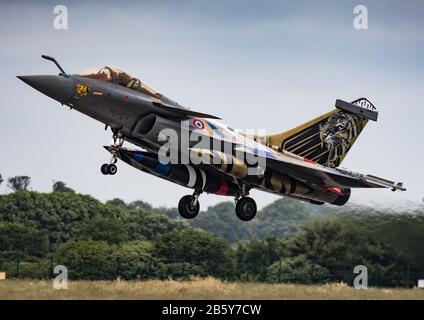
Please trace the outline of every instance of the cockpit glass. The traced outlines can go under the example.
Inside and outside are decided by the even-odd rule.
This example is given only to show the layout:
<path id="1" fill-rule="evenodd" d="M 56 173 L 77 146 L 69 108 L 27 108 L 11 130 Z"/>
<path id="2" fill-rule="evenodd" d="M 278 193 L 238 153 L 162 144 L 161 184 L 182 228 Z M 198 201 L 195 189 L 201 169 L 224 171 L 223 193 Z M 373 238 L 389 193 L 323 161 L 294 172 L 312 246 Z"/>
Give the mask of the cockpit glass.
<path id="1" fill-rule="evenodd" d="M 83 72 L 79 74 L 80 76 L 95 79 L 112 82 L 118 83 L 118 84 L 138 91 L 159 99 L 163 96 L 157 91 L 130 74 L 118 68 L 114 67 L 103 67 L 101 68 L 93 69 Z"/>
<path id="2" fill-rule="evenodd" d="M 105 68 L 98 68 L 85 71 L 80 73 L 79 75 L 84 77 L 102 80 L 111 82 L 113 80 L 112 76 L 111 71 L 109 68 L 103 67 Z"/>

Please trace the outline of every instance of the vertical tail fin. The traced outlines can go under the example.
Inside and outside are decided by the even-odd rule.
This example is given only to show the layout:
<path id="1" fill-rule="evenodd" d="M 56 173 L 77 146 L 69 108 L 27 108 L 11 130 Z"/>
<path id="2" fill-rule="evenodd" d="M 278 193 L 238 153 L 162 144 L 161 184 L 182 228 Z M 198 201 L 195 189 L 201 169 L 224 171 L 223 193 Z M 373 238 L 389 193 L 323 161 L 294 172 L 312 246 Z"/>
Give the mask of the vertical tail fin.
<path id="1" fill-rule="evenodd" d="M 338 167 L 346 155 L 369 120 L 377 121 L 378 113 L 373 104 L 367 98 L 360 98 L 350 103 L 340 100 L 336 100 L 335 109 L 325 114 L 285 132 L 273 135 L 266 136 L 266 140 L 267 144 L 293 153 L 326 166 L 333 167 Z"/>

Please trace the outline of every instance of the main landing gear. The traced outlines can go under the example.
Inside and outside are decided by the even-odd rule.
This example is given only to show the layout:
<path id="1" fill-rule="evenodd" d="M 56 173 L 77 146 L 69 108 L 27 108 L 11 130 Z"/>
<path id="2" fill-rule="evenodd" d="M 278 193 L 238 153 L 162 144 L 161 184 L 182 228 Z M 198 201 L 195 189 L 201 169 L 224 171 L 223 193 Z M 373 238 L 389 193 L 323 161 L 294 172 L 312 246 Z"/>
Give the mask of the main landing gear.
<path id="1" fill-rule="evenodd" d="M 237 217 L 241 220 L 244 221 L 249 221 L 253 219 L 256 215 L 257 211 L 257 207 L 255 202 L 253 198 L 247 197 L 242 197 L 237 200 L 235 209 Z"/>
<path id="2" fill-rule="evenodd" d="M 182 217 L 186 219 L 191 219 L 195 218 L 198 214 L 200 209 L 200 205 L 198 199 L 201 193 L 202 192 L 195 191 L 193 195 L 187 195 L 182 197 L 179 202 L 178 207 L 179 212 Z"/>
<path id="3" fill-rule="evenodd" d="M 238 218 L 243 221 L 249 221 L 253 219 L 256 215 L 257 211 L 257 206 L 255 200 L 247 196 L 248 194 L 245 187 L 243 186 L 240 194 L 236 196 L 235 200 L 236 202 L 235 211 Z M 181 216 L 186 219 L 192 219 L 196 217 L 199 213 L 200 207 L 198 199 L 202 191 L 196 191 L 191 195 L 187 195 L 182 197 L 179 202 L 178 206 L 178 210 Z"/>
<path id="4" fill-rule="evenodd" d="M 120 148 L 123 144 L 124 143 L 124 139 L 122 135 L 118 130 L 112 129 L 113 135 L 112 143 L 110 147 L 111 147 L 112 156 L 110 162 L 106 163 L 101 166 L 101 173 L 104 175 L 115 175 L 117 172 L 117 168 L 116 164 L 117 160 L 117 153 Z"/>
<path id="5" fill-rule="evenodd" d="M 248 192 L 245 185 L 242 185 L 241 190 L 241 196 L 236 197 L 235 199 L 236 203 L 235 211 L 238 218 L 243 221 L 249 221 L 253 219 L 256 215 L 257 211 L 257 207 L 256 203 L 253 198 L 247 197 L 248 193 Z"/>

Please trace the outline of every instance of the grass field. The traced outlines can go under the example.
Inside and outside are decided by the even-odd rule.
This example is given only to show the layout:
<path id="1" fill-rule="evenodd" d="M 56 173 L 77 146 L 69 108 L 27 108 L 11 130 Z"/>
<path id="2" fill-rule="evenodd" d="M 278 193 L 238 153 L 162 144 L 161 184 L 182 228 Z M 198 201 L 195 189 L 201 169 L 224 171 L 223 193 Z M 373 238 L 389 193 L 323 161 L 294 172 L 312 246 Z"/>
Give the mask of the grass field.
<path id="1" fill-rule="evenodd" d="M 284 284 L 238 283 L 222 282 L 212 278 L 196 279 L 189 281 L 119 281 L 69 281 L 67 290 L 59 290 L 53 289 L 52 281 L 28 280 L 6 280 L 0 281 L 0 299 L 262 299 L 266 300 L 279 299 L 424 299 L 424 289 L 390 289 L 370 288 L 366 290 L 356 290 L 343 283 L 315 286 Z"/>

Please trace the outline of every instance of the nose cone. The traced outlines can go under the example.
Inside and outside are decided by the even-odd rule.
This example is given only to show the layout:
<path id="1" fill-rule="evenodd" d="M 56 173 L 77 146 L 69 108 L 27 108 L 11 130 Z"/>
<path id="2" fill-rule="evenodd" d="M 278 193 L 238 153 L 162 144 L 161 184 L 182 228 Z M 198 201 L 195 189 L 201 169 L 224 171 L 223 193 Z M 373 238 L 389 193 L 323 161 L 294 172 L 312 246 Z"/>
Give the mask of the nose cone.
<path id="1" fill-rule="evenodd" d="M 21 80 L 30 86 L 44 94 L 62 103 L 68 102 L 72 96 L 73 91 L 74 87 L 74 82 L 72 79 L 61 76 L 51 75 L 32 75 L 28 76 L 16 76 Z"/>

